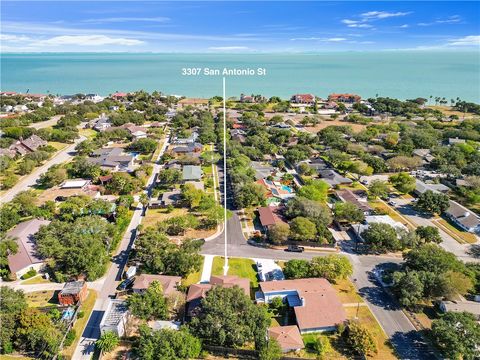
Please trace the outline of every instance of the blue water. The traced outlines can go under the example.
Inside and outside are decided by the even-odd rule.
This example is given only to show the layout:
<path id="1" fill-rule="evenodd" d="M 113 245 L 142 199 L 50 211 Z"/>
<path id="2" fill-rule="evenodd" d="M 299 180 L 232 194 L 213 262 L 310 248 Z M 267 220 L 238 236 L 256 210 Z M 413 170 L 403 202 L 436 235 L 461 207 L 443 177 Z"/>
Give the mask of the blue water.
<path id="1" fill-rule="evenodd" d="M 181 76 L 182 67 L 235 68 L 265 68 L 268 74 L 263 77 L 227 77 L 227 96 L 237 96 L 241 93 L 288 97 L 295 93 L 313 93 L 324 98 L 331 92 L 350 92 L 357 93 L 364 97 L 387 96 L 403 99 L 407 98 L 437 96 L 449 99 L 458 97 L 471 101 L 480 102 L 480 52 L 399 51 L 393 52 L 354 52 L 307 54 L 72 54 L 1 54 L 1 90 L 6 91 L 64 94 L 83 93 L 97 93 L 105 95 L 118 91 L 131 91 L 143 89 L 149 91 L 157 90 L 165 93 L 189 96 L 208 97 L 222 94 L 222 77 L 190 76 Z"/>

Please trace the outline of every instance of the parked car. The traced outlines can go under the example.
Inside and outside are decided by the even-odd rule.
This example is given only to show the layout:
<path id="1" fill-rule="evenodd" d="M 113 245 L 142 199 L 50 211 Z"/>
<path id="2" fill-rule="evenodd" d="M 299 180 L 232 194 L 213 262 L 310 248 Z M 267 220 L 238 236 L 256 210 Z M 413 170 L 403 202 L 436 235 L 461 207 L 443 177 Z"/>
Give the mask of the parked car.
<path id="1" fill-rule="evenodd" d="M 124 279 L 128 279 L 133 277 L 135 276 L 137 271 L 137 267 L 135 266 L 131 266 L 124 272 L 123 277 Z"/>
<path id="2" fill-rule="evenodd" d="M 133 283 L 135 279 L 136 278 L 133 277 L 126 279 L 119 284 L 117 288 L 118 291 L 124 291 L 133 284 Z"/>
<path id="3" fill-rule="evenodd" d="M 300 253 L 304 251 L 304 247 L 295 245 L 288 245 L 287 249 L 285 249 L 285 251 L 290 252 L 300 252 Z"/>
<path id="4" fill-rule="evenodd" d="M 392 201 L 394 200 L 389 200 L 388 203 L 390 206 L 396 206 L 396 202 Z"/>

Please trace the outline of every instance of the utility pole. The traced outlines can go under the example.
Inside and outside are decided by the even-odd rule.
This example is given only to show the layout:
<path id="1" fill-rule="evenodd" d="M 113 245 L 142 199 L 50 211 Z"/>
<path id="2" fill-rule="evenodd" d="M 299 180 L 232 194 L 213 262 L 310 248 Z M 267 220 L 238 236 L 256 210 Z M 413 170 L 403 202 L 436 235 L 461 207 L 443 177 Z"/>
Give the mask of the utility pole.
<path id="1" fill-rule="evenodd" d="M 226 96 L 225 77 L 223 77 L 223 175 L 224 197 L 224 260 L 225 258 L 224 267 L 224 275 L 226 276 L 228 272 L 228 264 L 227 243 L 227 180 L 226 169 L 227 165 L 226 160 L 226 128 L 227 130 L 226 121 Z"/>

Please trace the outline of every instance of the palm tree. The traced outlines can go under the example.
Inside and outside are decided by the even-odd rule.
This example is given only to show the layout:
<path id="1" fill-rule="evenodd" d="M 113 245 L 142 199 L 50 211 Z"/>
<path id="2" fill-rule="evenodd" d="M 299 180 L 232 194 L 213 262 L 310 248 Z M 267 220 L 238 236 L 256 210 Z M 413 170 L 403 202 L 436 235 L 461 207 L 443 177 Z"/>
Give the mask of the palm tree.
<path id="1" fill-rule="evenodd" d="M 109 352 L 116 348 L 119 343 L 119 338 L 117 334 L 116 334 L 112 331 L 108 331 L 104 333 L 103 333 L 99 339 L 95 343 L 98 348 L 103 352 Z"/>

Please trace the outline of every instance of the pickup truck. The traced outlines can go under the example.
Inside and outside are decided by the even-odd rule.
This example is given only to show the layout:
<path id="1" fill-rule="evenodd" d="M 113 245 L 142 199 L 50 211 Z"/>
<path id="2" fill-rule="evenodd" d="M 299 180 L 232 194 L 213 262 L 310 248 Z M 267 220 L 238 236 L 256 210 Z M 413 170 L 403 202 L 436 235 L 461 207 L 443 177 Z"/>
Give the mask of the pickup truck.
<path id="1" fill-rule="evenodd" d="M 285 249 L 285 251 L 290 252 L 298 252 L 300 253 L 305 251 L 304 247 L 295 245 L 288 245 L 287 249 Z"/>

